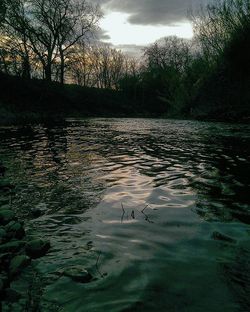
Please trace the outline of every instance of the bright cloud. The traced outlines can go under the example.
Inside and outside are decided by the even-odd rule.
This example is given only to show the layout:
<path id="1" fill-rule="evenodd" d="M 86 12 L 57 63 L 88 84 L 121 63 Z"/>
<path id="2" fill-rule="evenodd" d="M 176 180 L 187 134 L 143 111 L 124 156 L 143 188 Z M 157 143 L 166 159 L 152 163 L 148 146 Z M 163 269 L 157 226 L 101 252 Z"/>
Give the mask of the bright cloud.
<path id="1" fill-rule="evenodd" d="M 174 25 L 169 26 L 145 25 L 137 25 L 129 23 L 130 14 L 118 12 L 109 12 L 101 21 L 100 26 L 106 33 L 110 38 L 106 41 L 115 45 L 123 45 L 127 44 L 142 45 L 146 45 L 154 42 L 160 38 L 175 35 L 179 37 L 186 38 L 192 38 L 193 35 L 192 26 L 189 22 L 181 22 Z"/>

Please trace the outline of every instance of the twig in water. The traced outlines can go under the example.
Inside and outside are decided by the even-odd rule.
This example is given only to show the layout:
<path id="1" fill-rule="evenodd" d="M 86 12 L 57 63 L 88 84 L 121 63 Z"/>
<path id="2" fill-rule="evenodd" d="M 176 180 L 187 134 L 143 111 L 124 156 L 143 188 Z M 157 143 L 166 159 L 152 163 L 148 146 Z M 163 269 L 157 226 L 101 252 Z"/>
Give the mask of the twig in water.
<path id="1" fill-rule="evenodd" d="M 101 251 L 98 255 L 96 262 L 96 270 L 100 275 L 103 279 L 104 278 L 104 274 L 101 273 L 98 267 L 98 263 L 101 255 Z"/>
<path id="2" fill-rule="evenodd" d="M 150 223 L 155 223 L 149 219 L 149 216 L 142 211 L 142 213 L 145 217 L 145 220 Z"/>
<path id="3" fill-rule="evenodd" d="M 148 207 L 149 205 L 148 203 L 143 209 L 141 212 L 143 213 Z"/>
<path id="4" fill-rule="evenodd" d="M 125 210 L 123 206 L 123 204 L 121 201 L 121 205 L 123 213 L 121 219 L 121 223 L 122 223 L 124 218 L 125 212 Z"/>
<path id="5" fill-rule="evenodd" d="M 141 212 L 145 217 L 145 220 L 150 223 L 154 223 L 154 222 L 150 220 L 148 215 L 145 213 L 143 212 L 148 208 L 149 204 L 147 204 Z"/>

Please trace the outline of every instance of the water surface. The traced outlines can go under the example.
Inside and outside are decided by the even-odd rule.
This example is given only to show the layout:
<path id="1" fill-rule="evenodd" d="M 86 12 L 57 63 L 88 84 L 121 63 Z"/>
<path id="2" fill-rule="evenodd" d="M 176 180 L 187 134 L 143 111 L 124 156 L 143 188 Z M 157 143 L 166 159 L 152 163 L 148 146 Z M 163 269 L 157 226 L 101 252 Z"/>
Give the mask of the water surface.
<path id="1" fill-rule="evenodd" d="M 28 234 L 50 239 L 53 247 L 47 256 L 33 262 L 33 269 L 28 268 L 16 283 L 18 288 L 33 289 L 42 311 L 88 312 L 149 311 L 214 311 L 247 311 L 250 304 L 250 211 L 249 207 L 250 163 L 250 126 L 203 122 L 142 119 L 91 119 L 87 120 L 69 120 L 63 125 L 0 128 L 0 158 L 8 168 L 7 177 L 17 186 L 11 201 L 12 208 L 25 220 Z M 85 284 L 76 283 L 69 278 L 59 275 L 64 269 L 77 265 L 88 269 L 95 278 L 91 283 Z M 44 213 L 38 218 L 31 217 L 30 211 L 35 208 Z M 232 242 L 217 237 L 216 232 L 236 240 Z M 5 194 L 0 194 L 1 204 L 11 200 Z"/>

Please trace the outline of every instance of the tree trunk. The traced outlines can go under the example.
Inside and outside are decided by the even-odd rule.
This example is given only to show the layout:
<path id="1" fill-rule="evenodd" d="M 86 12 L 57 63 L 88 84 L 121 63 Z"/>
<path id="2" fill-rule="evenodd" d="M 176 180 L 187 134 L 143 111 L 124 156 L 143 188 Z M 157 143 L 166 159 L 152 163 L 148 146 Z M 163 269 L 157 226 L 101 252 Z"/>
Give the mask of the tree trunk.
<path id="1" fill-rule="evenodd" d="M 27 79 L 31 79 L 31 68 L 29 52 L 27 45 L 27 40 L 26 31 L 24 28 L 24 35 L 23 39 L 24 49 L 23 59 L 22 66 L 22 77 Z"/>
<path id="2" fill-rule="evenodd" d="M 22 68 L 22 77 L 26 79 L 31 79 L 31 69 L 30 64 L 29 57 L 25 56 L 23 59 Z"/>
<path id="3" fill-rule="evenodd" d="M 53 81 L 52 80 L 52 76 L 51 63 L 49 63 L 45 66 L 44 70 L 45 74 L 45 80 L 49 82 Z"/>
<path id="4" fill-rule="evenodd" d="M 60 83 L 63 84 L 64 84 L 64 80 L 65 68 L 65 63 L 64 54 L 62 49 L 61 48 L 59 52 L 60 54 L 60 62 L 61 60 L 60 69 Z"/>

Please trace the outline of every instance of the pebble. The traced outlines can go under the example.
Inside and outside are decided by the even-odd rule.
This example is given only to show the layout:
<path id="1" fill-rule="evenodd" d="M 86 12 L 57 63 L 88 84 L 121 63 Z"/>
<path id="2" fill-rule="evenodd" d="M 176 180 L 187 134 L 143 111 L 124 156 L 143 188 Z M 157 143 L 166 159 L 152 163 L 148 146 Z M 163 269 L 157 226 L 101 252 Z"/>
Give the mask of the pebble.
<path id="1" fill-rule="evenodd" d="M 226 235 L 222 234 L 219 232 L 215 231 L 214 233 L 213 231 L 212 238 L 215 240 L 219 240 L 224 241 L 230 243 L 234 243 L 238 242 L 234 239 Z"/>
<path id="2" fill-rule="evenodd" d="M 74 281 L 81 283 L 87 283 L 91 281 L 93 277 L 92 276 L 87 270 L 79 266 L 75 266 L 73 267 L 67 268 L 63 273 L 63 275 L 70 278 Z"/>

